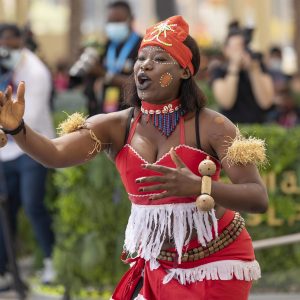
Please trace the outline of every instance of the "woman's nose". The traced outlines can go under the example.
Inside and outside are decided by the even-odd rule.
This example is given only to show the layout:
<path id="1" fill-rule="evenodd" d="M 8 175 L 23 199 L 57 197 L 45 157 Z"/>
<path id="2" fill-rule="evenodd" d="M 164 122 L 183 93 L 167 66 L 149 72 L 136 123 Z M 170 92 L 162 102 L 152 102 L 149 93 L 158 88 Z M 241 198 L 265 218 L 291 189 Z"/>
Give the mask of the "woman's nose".
<path id="1" fill-rule="evenodd" d="M 147 59 L 142 63 L 141 68 L 141 70 L 151 70 L 153 67 L 153 61 L 151 59 Z"/>

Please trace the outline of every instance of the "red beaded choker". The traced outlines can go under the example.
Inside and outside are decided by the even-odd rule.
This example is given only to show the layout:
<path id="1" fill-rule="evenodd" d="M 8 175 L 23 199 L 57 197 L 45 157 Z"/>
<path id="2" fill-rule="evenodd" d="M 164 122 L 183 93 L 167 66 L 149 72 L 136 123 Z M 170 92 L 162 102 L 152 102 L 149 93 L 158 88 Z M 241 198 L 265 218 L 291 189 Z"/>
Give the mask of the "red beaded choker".
<path id="1" fill-rule="evenodd" d="M 147 122 L 151 121 L 153 125 L 161 131 L 161 133 L 167 137 L 169 137 L 175 129 L 179 121 L 180 117 L 184 115 L 185 111 L 181 108 L 180 99 L 176 99 L 167 104 L 153 104 L 143 101 L 142 102 L 141 110 L 144 115 L 147 115 Z"/>

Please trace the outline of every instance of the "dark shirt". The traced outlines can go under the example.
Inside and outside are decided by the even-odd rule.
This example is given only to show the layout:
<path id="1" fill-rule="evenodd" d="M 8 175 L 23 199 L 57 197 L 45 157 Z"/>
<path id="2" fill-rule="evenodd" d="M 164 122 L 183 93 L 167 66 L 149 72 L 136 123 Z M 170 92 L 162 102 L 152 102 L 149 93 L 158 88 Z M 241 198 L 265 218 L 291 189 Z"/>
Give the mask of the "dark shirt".
<path id="1" fill-rule="evenodd" d="M 133 46 L 120 72 L 117 72 L 117 74 L 126 75 L 131 75 L 133 71 L 134 64 L 137 58 L 138 52 L 142 39 L 143 38 L 139 36 L 137 40 Z M 119 87 L 108 84 L 104 84 L 103 88 L 102 93 L 99 100 L 100 104 L 99 110 L 100 113 L 104 112 L 108 112 L 109 111 L 105 111 L 105 102 L 107 98 L 106 91 L 107 93 L 108 88 L 112 88 L 111 87 L 115 88 L 115 91 L 118 95 L 118 102 L 119 104 L 117 110 L 120 110 L 122 105 L 123 100 L 123 94 L 121 88 Z M 107 54 L 109 47 L 111 43 L 109 40 L 107 44 L 106 44 L 104 53 L 101 59 L 102 64 L 106 70 L 108 69 L 106 65 L 107 65 Z M 117 46 L 116 51 L 116 58 L 118 59 L 119 56 L 127 40 L 121 44 Z"/>
<path id="2" fill-rule="evenodd" d="M 99 94 L 95 94 L 94 85 L 97 78 L 93 75 L 85 75 L 85 80 L 84 87 L 85 85 L 84 93 L 87 97 L 88 103 L 88 111 L 90 116 L 100 113 L 105 113 L 122 109 L 123 95 L 122 91 L 120 87 L 108 84 L 104 84 Z M 143 38 L 139 36 L 138 40 L 133 46 L 125 62 L 121 71 L 115 74 L 128 75 L 132 74 L 135 61 L 137 57 L 138 51 L 142 39 Z M 108 41 L 104 46 L 104 51 L 100 58 L 100 63 L 107 72 L 107 61 L 107 55 L 108 49 L 112 42 Z M 109 111 L 104 109 L 110 106 L 106 104 L 111 100 L 108 100 L 111 96 L 117 99 L 110 99 L 114 102 L 117 101 L 118 105 L 110 105 L 111 110 Z M 126 39 L 122 44 L 118 45 L 116 52 L 117 59 L 124 46 L 127 41 Z M 114 88 L 113 91 L 108 92 L 109 88 Z"/>
<path id="3" fill-rule="evenodd" d="M 266 111 L 259 107 L 253 91 L 248 73 L 244 70 L 241 70 L 239 74 L 238 83 L 238 89 L 235 103 L 231 109 L 220 109 L 220 112 L 228 118 L 234 123 L 263 123 L 264 121 Z M 212 72 L 212 82 L 217 79 L 224 78 L 227 74 L 227 66 L 222 66 L 220 67 L 216 67 Z"/>

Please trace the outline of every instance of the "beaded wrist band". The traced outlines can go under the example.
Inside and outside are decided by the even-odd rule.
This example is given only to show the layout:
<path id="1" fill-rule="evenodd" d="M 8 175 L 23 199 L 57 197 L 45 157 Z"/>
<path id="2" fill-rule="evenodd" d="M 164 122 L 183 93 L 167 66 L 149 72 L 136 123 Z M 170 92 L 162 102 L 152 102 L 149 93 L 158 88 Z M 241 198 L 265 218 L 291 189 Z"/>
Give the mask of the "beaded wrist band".
<path id="1" fill-rule="evenodd" d="M 21 132 L 22 130 L 25 135 L 26 133 L 26 129 L 24 119 L 22 119 L 21 122 L 17 128 L 13 130 L 9 130 L 2 128 L 3 132 L 6 134 L 15 135 Z"/>

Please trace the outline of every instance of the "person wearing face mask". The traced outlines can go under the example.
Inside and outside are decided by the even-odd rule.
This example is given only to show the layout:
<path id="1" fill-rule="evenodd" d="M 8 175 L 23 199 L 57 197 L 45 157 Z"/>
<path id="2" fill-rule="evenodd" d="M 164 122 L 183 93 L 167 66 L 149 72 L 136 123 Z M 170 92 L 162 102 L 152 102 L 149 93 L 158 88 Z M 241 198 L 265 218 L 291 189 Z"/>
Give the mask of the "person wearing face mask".
<path id="1" fill-rule="evenodd" d="M 280 94 L 286 87 L 288 83 L 288 76 L 284 74 L 283 70 L 282 69 L 282 51 L 280 47 L 278 46 L 274 46 L 270 48 L 269 53 L 268 66 L 267 64 L 269 74 L 271 75 L 274 84 L 275 92 L 276 94 Z"/>
<path id="2" fill-rule="evenodd" d="M 12 232 L 15 236 L 16 230 L 16 222 L 18 209 L 22 206 L 32 225 L 36 238 L 44 253 L 45 261 L 44 259 L 45 268 L 42 277 L 43 283 L 49 283 L 54 280 L 55 274 L 52 264 L 51 256 L 54 243 L 54 236 L 51 226 L 51 218 L 44 204 L 45 189 L 47 169 L 35 161 L 22 151 L 12 138 L 9 138 L 7 146 L 0 150 L 0 166 L 3 170 L 6 181 L 8 195 L 7 208 L 9 218 L 11 225 Z M 7 92 L 8 86 L 15 87 L 23 80 L 30 86 L 26 93 L 29 100 L 28 105 L 25 110 L 24 119 L 41 134 L 50 137 L 54 137 L 54 132 L 50 110 L 49 102 L 52 88 L 52 82 L 51 75 L 48 69 L 40 59 L 32 52 L 23 46 L 23 37 L 21 29 L 16 24 L 2 24 L 0 27 L 0 67 L 1 71 L 0 80 L 0 87 L 2 92 Z M 7 267 L 7 255 L 3 237 L 2 228 L 0 228 L 0 291 L 10 289 L 10 277 Z"/>
<path id="3" fill-rule="evenodd" d="M 107 41 L 103 54 L 100 58 L 100 63 L 91 70 L 90 75 L 96 75 L 90 80 L 90 84 L 86 88 L 86 93 L 90 99 L 90 115 L 97 113 L 106 113 L 120 110 L 122 101 L 121 88 L 132 73 L 134 62 L 137 56 L 139 46 L 142 39 L 132 28 L 133 22 L 133 17 L 131 9 L 128 3 L 123 1 L 112 2 L 108 5 L 107 20 L 105 27 L 105 32 L 107 37 Z"/>

